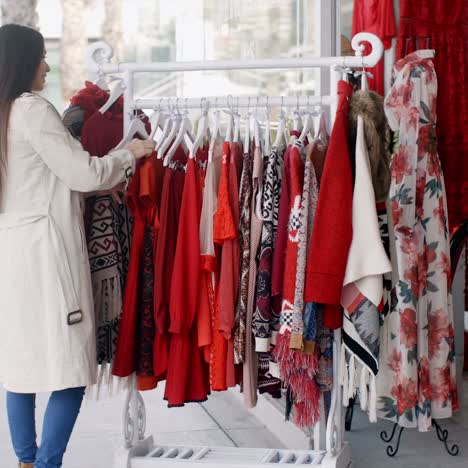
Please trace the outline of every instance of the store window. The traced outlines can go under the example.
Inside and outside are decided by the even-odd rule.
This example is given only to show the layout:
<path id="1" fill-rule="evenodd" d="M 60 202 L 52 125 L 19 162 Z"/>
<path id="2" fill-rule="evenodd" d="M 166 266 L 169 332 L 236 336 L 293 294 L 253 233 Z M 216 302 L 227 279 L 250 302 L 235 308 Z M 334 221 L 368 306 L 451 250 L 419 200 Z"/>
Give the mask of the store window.
<path id="1" fill-rule="evenodd" d="M 334 25 L 323 23 L 322 18 L 331 18 L 330 12 L 334 7 L 334 0 L 138 0 L 125 0 L 117 2 L 109 0 L 38 0 L 39 27 L 46 38 L 52 70 L 46 95 L 62 110 L 71 92 L 85 79 L 90 77 L 81 58 L 87 43 L 105 38 L 114 48 L 118 61 L 170 61 L 235 59 L 284 58 L 315 56 L 323 54 L 325 38 Z M 318 70 L 277 70 L 271 71 L 252 70 L 224 72 L 200 72 L 165 74 L 138 74 L 135 83 L 137 95 L 156 96 L 255 95 L 261 94 L 276 95 L 316 94 L 320 92 L 320 74 Z"/>

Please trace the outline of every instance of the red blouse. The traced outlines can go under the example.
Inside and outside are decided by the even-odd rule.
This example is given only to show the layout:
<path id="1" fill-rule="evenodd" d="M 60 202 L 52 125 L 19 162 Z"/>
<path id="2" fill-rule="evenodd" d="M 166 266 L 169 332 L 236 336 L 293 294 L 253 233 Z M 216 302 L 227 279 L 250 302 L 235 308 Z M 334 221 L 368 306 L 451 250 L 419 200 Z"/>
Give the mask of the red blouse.
<path id="1" fill-rule="evenodd" d="M 197 164 L 194 159 L 189 159 L 187 163 L 186 174 L 181 206 L 177 242 L 172 279 L 170 299 L 170 328 L 171 338 L 165 397 L 168 401 L 169 406 L 181 406 L 188 402 L 196 402 L 205 401 L 209 392 L 209 376 L 208 367 L 202 358 L 202 352 L 198 345 L 198 336 L 195 324 L 201 275 L 200 262 L 200 251 L 199 228 L 201 209 L 201 184 Z"/>

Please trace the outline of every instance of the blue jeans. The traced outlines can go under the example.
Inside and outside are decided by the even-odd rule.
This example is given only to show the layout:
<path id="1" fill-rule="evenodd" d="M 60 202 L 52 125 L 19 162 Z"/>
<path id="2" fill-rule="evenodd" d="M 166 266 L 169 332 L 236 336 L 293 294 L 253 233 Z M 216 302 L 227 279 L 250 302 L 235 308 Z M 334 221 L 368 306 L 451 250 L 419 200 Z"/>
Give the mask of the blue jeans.
<path id="1" fill-rule="evenodd" d="M 54 468 L 62 466 L 62 460 L 83 400 L 84 387 L 79 387 L 53 392 L 50 397 L 44 417 L 41 445 L 37 448 L 36 439 L 35 416 L 35 394 L 27 394 L 7 392 L 7 409 L 9 426 L 14 450 L 20 462 L 27 463 L 34 463 L 34 468 Z"/>

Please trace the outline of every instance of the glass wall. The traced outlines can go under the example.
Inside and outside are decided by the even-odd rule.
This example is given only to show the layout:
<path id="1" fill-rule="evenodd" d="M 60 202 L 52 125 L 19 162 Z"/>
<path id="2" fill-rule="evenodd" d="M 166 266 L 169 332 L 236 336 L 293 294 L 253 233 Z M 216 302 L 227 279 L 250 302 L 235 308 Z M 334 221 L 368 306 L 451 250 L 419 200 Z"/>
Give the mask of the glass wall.
<path id="1" fill-rule="evenodd" d="M 88 42 L 105 39 L 115 48 L 117 61 L 170 61 L 266 58 L 320 56 L 321 27 L 320 20 L 320 5 L 324 0 L 152 0 L 124 0 L 120 1 L 102 0 L 83 0 L 83 8 L 78 8 L 72 14 L 61 6 L 67 0 L 39 0 L 38 5 L 40 28 L 47 40 L 48 56 L 52 70 L 46 95 L 62 110 L 67 100 L 60 85 L 59 73 L 62 54 L 76 54 L 76 63 L 67 62 L 67 72 L 85 77 L 93 78 L 88 75 L 81 57 L 82 51 L 77 43 L 61 41 L 64 22 L 68 28 L 81 25 L 80 34 L 86 36 Z M 279 95 L 313 94 L 319 91 L 319 75 L 318 71 L 290 70 L 260 71 L 246 71 L 163 74 L 139 74 L 136 79 L 137 94 L 148 96 L 256 95 L 260 94 Z"/>

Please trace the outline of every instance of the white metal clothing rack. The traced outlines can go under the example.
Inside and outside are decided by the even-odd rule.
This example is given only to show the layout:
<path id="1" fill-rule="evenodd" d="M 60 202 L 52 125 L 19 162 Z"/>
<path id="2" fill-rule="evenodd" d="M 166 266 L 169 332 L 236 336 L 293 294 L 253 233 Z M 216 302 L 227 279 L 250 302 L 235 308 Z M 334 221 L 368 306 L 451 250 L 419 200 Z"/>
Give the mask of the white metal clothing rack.
<path id="1" fill-rule="evenodd" d="M 111 46 L 104 42 L 93 43 L 87 50 L 87 63 L 89 70 L 103 75 L 122 74 L 125 83 L 124 100 L 124 133 L 129 126 L 134 110 L 157 108 L 167 99 L 172 104 L 180 103 L 183 108 L 199 108 L 208 101 L 211 107 L 250 107 L 281 106 L 297 108 L 312 105 L 330 105 L 330 119 L 333 123 L 337 103 L 336 86 L 342 71 L 335 69 L 374 67 L 383 56 L 383 45 L 379 38 L 369 33 L 360 33 L 351 40 L 355 56 L 284 59 L 182 62 L 162 63 L 121 63 L 116 65 L 109 63 L 113 53 Z M 249 449 L 226 447 L 193 447 L 185 446 L 175 447 L 159 446 L 151 437 L 145 438 L 146 413 L 143 400 L 132 380 L 132 388 L 128 393 L 124 409 L 124 430 L 126 450 L 119 466 L 129 468 L 165 466 L 175 468 L 183 468 L 190 464 L 206 467 L 256 468 L 274 464 L 280 465 L 291 464 L 298 466 L 317 465 L 326 468 L 347 468 L 351 462 L 350 449 L 347 443 L 343 443 L 343 413 L 341 403 L 341 391 L 338 381 L 338 359 L 334 359 L 334 380 L 330 413 L 327 421 L 322 420 L 316 427 L 313 434 L 314 450 Z M 221 97 L 205 98 L 135 97 L 134 74 L 141 72 L 170 72 L 263 69 L 289 69 L 293 68 L 315 68 L 328 69 L 330 78 L 330 95 L 322 96 L 268 97 Z M 340 356 L 341 330 L 335 331 L 333 350 L 334 356 Z M 364 42 L 369 42 L 372 47 L 371 54 L 363 56 Z"/>

